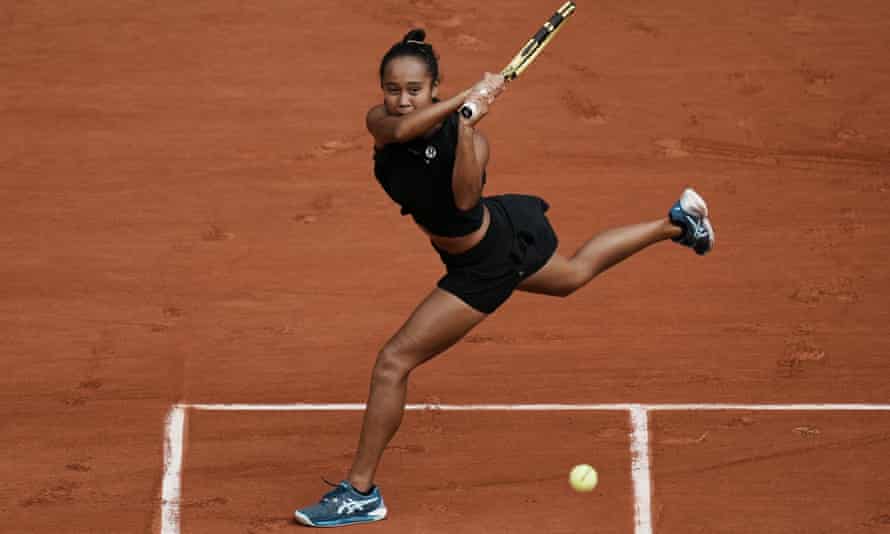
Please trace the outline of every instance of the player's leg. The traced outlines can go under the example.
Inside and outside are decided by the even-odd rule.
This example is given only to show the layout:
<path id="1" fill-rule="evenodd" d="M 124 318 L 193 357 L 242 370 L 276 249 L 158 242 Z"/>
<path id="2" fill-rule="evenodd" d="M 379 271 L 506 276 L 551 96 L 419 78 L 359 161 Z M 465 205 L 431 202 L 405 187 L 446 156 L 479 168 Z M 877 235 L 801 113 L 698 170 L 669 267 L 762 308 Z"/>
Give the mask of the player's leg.
<path id="1" fill-rule="evenodd" d="M 483 320 L 487 315 L 474 309 L 450 293 L 437 288 L 431 292 L 394 336 L 381 349 L 373 370 L 369 396 L 357 452 L 348 479 L 358 490 L 366 490 L 372 486 L 376 469 L 384 449 L 398 429 L 403 415 L 408 377 L 413 369 L 449 348 Z"/>
<path id="2" fill-rule="evenodd" d="M 596 276 L 625 259 L 653 244 L 669 239 L 694 249 L 699 254 L 706 254 L 714 245 L 714 233 L 709 220 L 706 203 L 694 190 L 687 189 L 671 209 L 667 217 L 649 222 L 610 229 L 595 236 L 585 244 L 570 259 L 555 253 L 543 268 L 519 284 L 519 290 L 558 296 L 566 296 L 583 286 Z"/>
<path id="3" fill-rule="evenodd" d="M 518 288 L 523 291 L 559 296 L 567 296 L 587 283 L 599 274 L 625 259 L 651 245 L 680 235 L 681 229 L 673 225 L 666 219 L 621 227 L 607 230 L 595 236 L 587 242 L 569 259 L 556 252 L 541 269 L 523 281 Z"/>
<path id="4" fill-rule="evenodd" d="M 348 477 L 324 497 L 319 504 L 296 511 L 295 518 L 302 524 L 313 526 L 338 526 L 379 520 L 384 518 L 387 512 L 378 488 L 373 485 L 374 476 L 384 449 L 395 434 L 403 418 L 408 378 L 413 369 L 446 350 L 462 338 L 487 316 L 446 291 L 436 288 L 421 302 L 406 322 L 379 352 L 372 374 L 370 389 L 357 451 Z"/>

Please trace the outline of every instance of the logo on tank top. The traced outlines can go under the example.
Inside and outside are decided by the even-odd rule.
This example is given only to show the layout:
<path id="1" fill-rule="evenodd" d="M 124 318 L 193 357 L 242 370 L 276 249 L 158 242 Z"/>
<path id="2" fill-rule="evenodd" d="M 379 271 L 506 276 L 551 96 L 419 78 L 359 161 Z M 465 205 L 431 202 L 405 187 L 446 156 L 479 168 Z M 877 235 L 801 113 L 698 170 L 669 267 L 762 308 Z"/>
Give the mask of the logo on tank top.
<path id="1" fill-rule="evenodd" d="M 435 158 L 437 155 L 437 151 L 436 147 L 432 145 L 428 145 L 425 150 L 424 154 L 427 160 L 431 160 Z"/>

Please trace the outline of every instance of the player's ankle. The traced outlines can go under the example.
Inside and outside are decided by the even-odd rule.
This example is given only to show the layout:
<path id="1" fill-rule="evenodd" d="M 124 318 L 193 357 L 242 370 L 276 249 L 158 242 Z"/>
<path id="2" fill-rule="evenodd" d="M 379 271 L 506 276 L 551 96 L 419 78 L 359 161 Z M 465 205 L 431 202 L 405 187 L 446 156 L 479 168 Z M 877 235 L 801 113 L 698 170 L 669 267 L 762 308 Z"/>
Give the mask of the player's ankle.
<path id="1" fill-rule="evenodd" d="M 662 221 L 662 231 L 666 238 L 673 239 L 677 239 L 681 237 L 685 232 L 685 228 L 681 226 L 676 224 L 668 217 Z"/>
<path id="2" fill-rule="evenodd" d="M 373 490 L 374 486 L 371 481 L 367 481 L 349 478 L 349 483 L 355 491 L 361 494 L 366 495 L 370 494 Z"/>

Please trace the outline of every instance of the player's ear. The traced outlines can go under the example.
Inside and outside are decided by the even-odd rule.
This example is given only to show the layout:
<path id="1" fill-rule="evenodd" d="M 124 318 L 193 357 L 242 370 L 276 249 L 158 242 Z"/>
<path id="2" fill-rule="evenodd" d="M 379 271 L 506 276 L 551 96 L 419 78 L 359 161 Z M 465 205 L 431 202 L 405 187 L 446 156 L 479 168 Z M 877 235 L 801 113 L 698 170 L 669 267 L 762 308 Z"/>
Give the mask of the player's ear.
<path id="1" fill-rule="evenodd" d="M 432 84 L 431 91 L 431 95 L 433 99 L 436 99 L 438 96 L 439 81 L 433 81 Z"/>

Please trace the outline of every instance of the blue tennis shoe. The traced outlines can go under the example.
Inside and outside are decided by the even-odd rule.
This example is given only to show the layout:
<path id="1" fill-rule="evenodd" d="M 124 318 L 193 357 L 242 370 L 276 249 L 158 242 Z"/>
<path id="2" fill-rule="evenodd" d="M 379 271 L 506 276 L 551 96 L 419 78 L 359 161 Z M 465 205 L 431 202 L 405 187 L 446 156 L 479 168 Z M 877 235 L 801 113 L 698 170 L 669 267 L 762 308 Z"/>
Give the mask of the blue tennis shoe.
<path id="1" fill-rule="evenodd" d="M 686 188 L 680 198 L 669 211 L 670 222 L 683 229 L 683 234 L 672 240 L 691 248 L 699 255 L 703 255 L 711 251 L 714 246 L 715 240 L 714 230 L 708 217 L 708 208 L 703 198 L 692 189 Z"/>
<path id="2" fill-rule="evenodd" d="M 300 509 L 294 512 L 295 519 L 300 524 L 313 527 L 335 527 L 379 521 L 386 518 L 387 512 L 379 487 L 374 486 L 371 492 L 366 495 L 357 491 L 348 481 L 344 480 L 335 485 L 331 484 L 334 488 L 323 496 L 320 502 L 312 506 Z"/>

